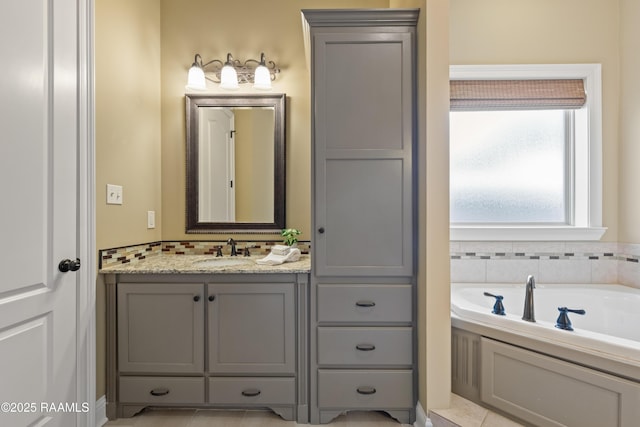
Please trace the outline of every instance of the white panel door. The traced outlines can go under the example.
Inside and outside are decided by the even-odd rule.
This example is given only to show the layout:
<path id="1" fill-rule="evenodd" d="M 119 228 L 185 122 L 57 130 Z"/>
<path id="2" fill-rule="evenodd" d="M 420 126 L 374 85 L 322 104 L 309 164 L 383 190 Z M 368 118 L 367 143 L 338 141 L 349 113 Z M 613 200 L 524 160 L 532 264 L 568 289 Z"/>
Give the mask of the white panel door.
<path id="1" fill-rule="evenodd" d="M 234 143 L 235 119 L 233 111 L 227 108 L 211 107 L 199 107 L 200 116 L 199 147 L 199 179 L 198 183 L 199 193 L 198 201 L 199 211 L 198 221 L 203 222 L 235 222 L 235 147 Z"/>
<path id="2" fill-rule="evenodd" d="M 0 5 L 0 55 L 3 59 L 0 68 L 0 181 L 2 186 L 0 208 L 0 234 L 2 241 L 0 261 L 0 380 L 0 426 L 75 426 L 77 413 L 89 411 L 87 403 L 77 402 L 76 365 L 76 308 L 77 274 L 73 272 L 61 273 L 57 267 L 64 258 L 75 260 L 77 251 L 78 188 L 77 184 L 78 104 L 77 4 L 75 0 L 1 0 Z"/>

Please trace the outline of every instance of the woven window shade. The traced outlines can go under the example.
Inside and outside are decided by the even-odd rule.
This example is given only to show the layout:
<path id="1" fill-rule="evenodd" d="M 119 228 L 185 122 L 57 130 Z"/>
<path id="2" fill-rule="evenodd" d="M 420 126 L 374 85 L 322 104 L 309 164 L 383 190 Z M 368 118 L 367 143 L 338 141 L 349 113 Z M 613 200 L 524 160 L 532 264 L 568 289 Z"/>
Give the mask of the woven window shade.
<path id="1" fill-rule="evenodd" d="M 586 103 L 586 94 L 584 88 L 584 83 L 582 79 L 559 79 L 555 80 L 450 80 L 450 111 L 479 110 L 509 110 L 518 109 L 522 110 L 535 109 L 575 109 L 580 108 Z"/>

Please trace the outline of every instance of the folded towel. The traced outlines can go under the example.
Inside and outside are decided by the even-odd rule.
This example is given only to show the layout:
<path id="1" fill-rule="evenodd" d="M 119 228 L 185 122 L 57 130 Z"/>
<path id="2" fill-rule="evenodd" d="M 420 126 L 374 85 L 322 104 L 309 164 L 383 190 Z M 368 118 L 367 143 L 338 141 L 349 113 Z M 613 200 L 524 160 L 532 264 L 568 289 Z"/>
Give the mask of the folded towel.
<path id="1" fill-rule="evenodd" d="M 282 245 L 276 245 L 272 247 L 271 252 L 277 255 L 286 255 L 290 252 L 291 248 L 290 246 Z"/>
<path id="2" fill-rule="evenodd" d="M 261 259 L 256 260 L 257 263 L 263 265 L 277 265 L 282 264 L 285 262 L 291 262 L 299 260 L 301 253 L 299 249 L 295 248 L 291 248 L 287 255 L 279 255 L 272 252 L 265 257 Z"/>

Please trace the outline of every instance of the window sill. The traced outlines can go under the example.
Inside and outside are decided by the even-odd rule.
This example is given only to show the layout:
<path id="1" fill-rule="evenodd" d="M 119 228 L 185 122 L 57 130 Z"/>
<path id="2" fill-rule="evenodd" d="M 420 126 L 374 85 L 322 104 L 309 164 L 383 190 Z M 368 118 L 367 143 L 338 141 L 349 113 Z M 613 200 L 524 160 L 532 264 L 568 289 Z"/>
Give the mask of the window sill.
<path id="1" fill-rule="evenodd" d="M 450 226 L 450 240 L 455 241 L 597 241 L 601 239 L 607 229 L 606 227 L 582 227 L 560 226 L 475 226 Z"/>

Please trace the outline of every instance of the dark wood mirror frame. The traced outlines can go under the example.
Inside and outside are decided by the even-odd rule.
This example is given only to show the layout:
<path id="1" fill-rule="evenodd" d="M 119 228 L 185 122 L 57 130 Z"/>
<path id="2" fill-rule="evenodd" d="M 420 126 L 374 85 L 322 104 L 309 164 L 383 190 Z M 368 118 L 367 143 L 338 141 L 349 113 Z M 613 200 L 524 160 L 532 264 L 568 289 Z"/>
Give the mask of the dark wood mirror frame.
<path id="1" fill-rule="evenodd" d="M 285 94 L 259 94 L 237 95 L 187 94 L 186 99 L 186 233 L 279 233 L 285 226 L 285 188 Z M 274 205 L 273 222 L 269 223 L 243 222 L 202 222 L 198 220 L 198 178 L 199 174 L 198 167 L 198 107 L 274 107 L 274 160 Z"/>

